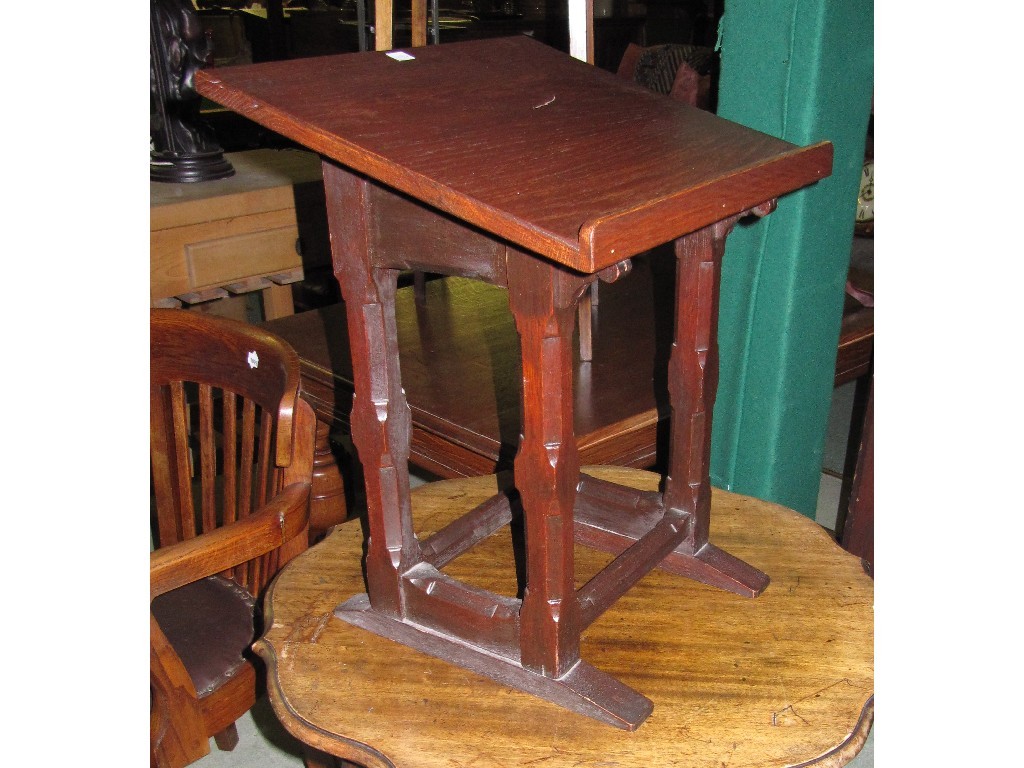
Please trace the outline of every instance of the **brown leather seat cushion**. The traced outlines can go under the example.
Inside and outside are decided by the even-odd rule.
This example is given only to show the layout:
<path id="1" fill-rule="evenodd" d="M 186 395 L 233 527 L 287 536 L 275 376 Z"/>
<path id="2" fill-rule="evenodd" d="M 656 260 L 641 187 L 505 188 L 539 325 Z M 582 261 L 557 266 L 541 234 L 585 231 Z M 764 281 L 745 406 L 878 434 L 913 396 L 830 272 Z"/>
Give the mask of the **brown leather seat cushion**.
<path id="1" fill-rule="evenodd" d="M 187 670 L 200 697 L 209 693 L 235 674 L 244 662 L 243 654 L 255 639 L 255 600 L 246 590 L 229 580 L 219 576 L 212 576 L 179 588 L 158 597 L 152 603 L 152 613 Z"/>

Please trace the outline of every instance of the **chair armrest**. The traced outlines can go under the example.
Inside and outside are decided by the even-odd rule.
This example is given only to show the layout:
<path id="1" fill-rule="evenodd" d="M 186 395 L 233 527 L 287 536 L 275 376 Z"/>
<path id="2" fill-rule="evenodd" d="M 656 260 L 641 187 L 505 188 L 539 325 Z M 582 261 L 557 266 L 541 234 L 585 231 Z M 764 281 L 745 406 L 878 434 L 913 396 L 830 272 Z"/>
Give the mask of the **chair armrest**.
<path id="1" fill-rule="evenodd" d="M 188 540 L 161 548 L 151 553 L 151 600 L 159 595 L 181 586 L 224 571 L 246 561 L 264 554 L 280 546 L 305 530 L 308 523 L 310 489 L 310 482 L 297 482 L 285 487 L 257 512 L 244 519 Z"/>

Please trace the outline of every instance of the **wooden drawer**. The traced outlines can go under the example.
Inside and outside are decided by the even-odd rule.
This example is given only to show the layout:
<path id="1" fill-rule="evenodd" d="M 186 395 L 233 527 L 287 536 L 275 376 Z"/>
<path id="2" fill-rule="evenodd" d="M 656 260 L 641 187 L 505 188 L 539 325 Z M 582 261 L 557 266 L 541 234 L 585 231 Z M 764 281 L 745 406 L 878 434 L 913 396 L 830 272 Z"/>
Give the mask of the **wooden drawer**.
<path id="1" fill-rule="evenodd" d="M 295 245 L 301 234 L 296 215 L 296 197 L 323 207 L 319 157 L 309 152 L 257 150 L 226 155 L 237 172 L 232 178 L 196 184 L 151 184 L 150 230 L 151 301 L 198 292 L 301 269 L 304 262 Z M 321 195 L 309 195 L 312 185 L 317 185 Z"/>
<path id="2" fill-rule="evenodd" d="M 226 219 L 188 226 L 151 232 L 151 299 L 166 297 L 230 283 L 248 278 L 288 271 L 303 266 L 295 246 L 298 235 L 294 208 Z"/>

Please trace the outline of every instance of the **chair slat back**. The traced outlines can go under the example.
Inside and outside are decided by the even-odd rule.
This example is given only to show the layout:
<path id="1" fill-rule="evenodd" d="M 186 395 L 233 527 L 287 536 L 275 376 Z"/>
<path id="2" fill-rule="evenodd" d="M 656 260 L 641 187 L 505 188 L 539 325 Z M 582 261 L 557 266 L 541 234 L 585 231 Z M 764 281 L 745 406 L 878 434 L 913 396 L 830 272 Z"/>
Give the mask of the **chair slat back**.
<path id="1" fill-rule="evenodd" d="M 298 357 L 290 347 L 255 326 L 183 310 L 151 310 L 151 465 L 156 514 L 157 547 L 186 540 L 251 515 L 285 485 L 284 473 L 291 459 L 293 416 L 298 394 Z M 278 551 L 244 563 L 224 574 L 256 595 L 278 568 Z"/>

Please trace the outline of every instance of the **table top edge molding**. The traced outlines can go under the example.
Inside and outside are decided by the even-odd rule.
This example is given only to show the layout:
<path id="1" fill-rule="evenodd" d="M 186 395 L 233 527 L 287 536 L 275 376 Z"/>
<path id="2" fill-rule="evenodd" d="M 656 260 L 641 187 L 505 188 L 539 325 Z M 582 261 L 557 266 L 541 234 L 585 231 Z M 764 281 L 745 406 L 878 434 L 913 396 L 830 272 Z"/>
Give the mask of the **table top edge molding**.
<path id="1" fill-rule="evenodd" d="M 834 147 L 826 140 L 806 147 L 798 147 L 767 162 L 758 162 L 702 184 L 642 205 L 588 220 L 580 229 L 580 269 L 587 272 L 596 271 L 670 241 L 680 232 L 689 233 L 744 212 L 790 191 L 796 182 L 798 189 L 811 185 L 830 174 Z M 727 189 L 729 202 L 719 204 L 720 192 L 723 187 Z M 712 197 L 707 191 L 713 186 L 716 192 Z M 786 183 L 778 181 L 781 173 Z"/>
<path id="2" fill-rule="evenodd" d="M 278 717 L 279 721 L 291 735 L 304 744 L 324 752 L 346 759 L 356 761 L 367 768 L 398 768 L 395 764 L 383 754 L 368 744 L 324 729 L 311 722 L 293 707 L 282 690 L 277 672 L 279 658 L 272 644 L 261 638 L 253 643 L 252 649 L 267 665 L 267 694 L 275 711 L 288 713 L 290 717 Z M 273 582 L 267 592 L 264 603 L 268 608 L 267 623 L 271 625 L 273 618 L 269 610 L 275 585 Z M 328 616 L 325 620 L 333 618 Z"/>
<path id="3" fill-rule="evenodd" d="M 244 92 L 226 85 L 214 72 L 200 70 L 195 73 L 196 91 L 260 125 L 288 137 L 301 143 L 330 161 L 371 178 L 374 184 L 393 188 L 424 203 L 489 231 L 520 246 L 570 266 L 582 265 L 581 271 L 595 271 L 586 269 L 586 260 L 580 258 L 580 245 L 533 225 L 511 222 L 489 205 L 466 194 L 449 190 L 425 176 L 387 159 L 359 145 L 302 124 L 279 109 L 255 102 Z M 388 178 L 389 182 L 379 181 L 383 177 Z"/>

